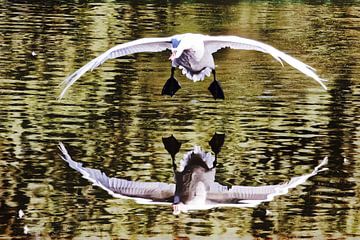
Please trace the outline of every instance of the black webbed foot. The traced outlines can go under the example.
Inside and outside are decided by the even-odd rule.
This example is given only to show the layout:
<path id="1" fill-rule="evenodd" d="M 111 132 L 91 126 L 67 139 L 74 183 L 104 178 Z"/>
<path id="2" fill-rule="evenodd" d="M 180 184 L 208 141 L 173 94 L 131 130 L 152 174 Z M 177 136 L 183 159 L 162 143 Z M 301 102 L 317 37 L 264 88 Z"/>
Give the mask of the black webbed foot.
<path id="1" fill-rule="evenodd" d="M 209 144 L 211 148 L 211 149 L 215 154 L 215 155 L 219 154 L 220 151 L 222 146 L 223 146 L 225 138 L 225 134 L 221 134 L 215 133 L 211 140 L 210 139 Z"/>
<path id="2" fill-rule="evenodd" d="M 181 143 L 177 141 L 177 140 L 172 134 L 171 136 L 166 138 L 162 138 L 162 142 L 163 142 L 165 148 L 171 156 L 173 159 L 178 152 L 179 152 L 181 145 Z"/>
<path id="3" fill-rule="evenodd" d="M 211 93 L 213 95 L 214 99 L 224 99 L 224 93 L 222 89 L 221 84 L 218 80 L 214 80 L 210 85 L 208 89 Z"/>
<path id="4" fill-rule="evenodd" d="M 172 97 L 181 87 L 178 81 L 172 76 L 167 80 L 167 81 L 164 86 L 162 90 L 162 95 L 168 95 Z"/>
<path id="5" fill-rule="evenodd" d="M 217 157 L 221 150 L 222 145 L 223 146 L 225 138 L 225 134 L 219 134 L 215 133 L 211 140 L 210 139 L 209 144 L 211 148 L 215 155 L 215 159 L 213 163 L 213 168 L 215 168 L 217 164 Z"/>

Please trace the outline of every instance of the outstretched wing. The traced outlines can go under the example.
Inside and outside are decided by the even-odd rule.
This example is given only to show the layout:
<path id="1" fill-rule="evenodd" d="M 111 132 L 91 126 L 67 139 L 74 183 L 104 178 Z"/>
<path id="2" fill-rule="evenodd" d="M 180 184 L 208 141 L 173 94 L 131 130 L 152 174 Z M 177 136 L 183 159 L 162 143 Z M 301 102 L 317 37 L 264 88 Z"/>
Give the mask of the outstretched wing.
<path id="1" fill-rule="evenodd" d="M 270 54 L 272 56 L 283 65 L 283 61 L 287 62 L 290 65 L 301 72 L 317 81 L 326 91 L 327 87 L 322 83 L 327 80 L 322 79 L 316 74 L 316 70 L 291 56 L 267 44 L 257 41 L 245 38 L 234 36 L 204 36 L 204 42 L 206 50 L 213 53 L 219 50 L 219 49 L 228 47 L 233 49 L 250 50 L 254 50 L 259 51 Z"/>
<path id="2" fill-rule="evenodd" d="M 326 157 L 311 173 L 304 175 L 292 178 L 289 182 L 277 185 L 272 185 L 255 187 L 243 186 L 233 186 L 229 189 L 225 186 L 215 183 L 211 186 L 207 198 L 209 201 L 215 204 L 255 204 L 255 205 L 265 201 L 271 201 L 275 196 L 282 195 L 288 193 L 289 189 L 294 188 L 299 185 L 304 183 L 309 178 L 315 175 L 321 171 L 326 170 L 326 168 L 321 168 L 328 162 Z"/>
<path id="3" fill-rule="evenodd" d="M 63 89 L 59 97 L 59 99 L 63 98 L 68 88 L 78 79 L 85 73 L 90 70 L 91 71 L 100 65 L 104 62 L 109 59 L 116 58 L 127 55 L 142 52 L 158 52 L 166 50 L 171 48 L 171 37 L 166 37 L 164 38 L 144 38 L 118 45 L 108 50 L 96 58 L 91 61 L 69 76 L 64 80 L 62 84 L 64 85 Z"/>
<path id="4" fill-rule="evenodd" d="M 100 170 L 82 167 L 82 164 L 71 159 L 71 157 L 68 153 L 65 147 L 62 143 L 59 143 L 59 148 L 62 153 L 61 158 L 68 163 L 70 167 L 76 170 L 81 173 L 84 178 L 89 180 L 95 185 L 100 187 L 105 190 L 110 194 L 115 197 L 130 199 L 134 199 L 136 201 L 140 203 L 155 203 L 164 202 L 162 203 L 170 202 L 174 194 L 175 190 L 175 185 L 157 182 L 140 182 L 130 181 L 122 179 L 116 178 L 111 178 L 107 177 L 105 173 L 101 172 Z"/>

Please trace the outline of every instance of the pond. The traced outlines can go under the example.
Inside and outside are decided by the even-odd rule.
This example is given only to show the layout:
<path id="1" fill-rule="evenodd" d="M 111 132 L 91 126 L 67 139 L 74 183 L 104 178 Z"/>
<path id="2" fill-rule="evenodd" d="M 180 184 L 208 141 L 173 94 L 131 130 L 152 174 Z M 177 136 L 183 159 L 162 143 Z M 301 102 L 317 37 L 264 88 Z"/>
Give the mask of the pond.
<path id="1" fill-rule="evenodd" d="M 0 150 L 0 239 L 80 239 L 84 238 L 121 239 L 160 239 L 323 238 L 360 238 L 360 89 L 359 85 L 360 61 L 360 6 L 359 1 L 245 1 L 229 1 L 221 6 L 213 1 L 110 1 L 86 3 L 82 1 L 73 3 L 3 0 L 0 9 Z M 257 186 L 281 183 L 310 172 L 327 156 L 327 170 L 320 172 L 287 193 L 253 207 L 241 208 L 232 207 L 193 211 L 175 216 L 170 206 L 141 204 L 131 200 L 115 198 L 99 187 L 95 186 L 61 159 L 58 146 L 61 141 L 73 159 L 86 167 L 102 170 L 107 176 L 136 181 L 174 183 L 171 159 L 162 143 L 162 137 L 174 136 L 183 143 L 176 161 L 196 145 L 211 152 L 208 142 L 215 133 L 225 133 L 225 141 L 218 158 L 216 181 L 225 185 Z M 57 98 L 61 91 L 60 83 L 70 74 L 98 55 L 115 45 L 144 37 L 163 37 L 188 32 L 212 35 L 236 35 L 265 42 L 297 58 L 316 69 L 320 77 L 327 79 L 327 91 L 314 81 L 286 64 L 282 66 L 269 55 L 257 52 L 225 49 L 214 54 L 218 77 L 225 92 L 226 100 L 214 100 L 207 89 L 212 79 L 194 83 L 188 80 L 177 70 L 175 74 L 182 87 L 173 97 L 161 96 L 161 90 L 170 73 L 169 52 L 136 54 L 105 62 L 101 67 L 82 76 L 69 90 L 61 102 Z"/>

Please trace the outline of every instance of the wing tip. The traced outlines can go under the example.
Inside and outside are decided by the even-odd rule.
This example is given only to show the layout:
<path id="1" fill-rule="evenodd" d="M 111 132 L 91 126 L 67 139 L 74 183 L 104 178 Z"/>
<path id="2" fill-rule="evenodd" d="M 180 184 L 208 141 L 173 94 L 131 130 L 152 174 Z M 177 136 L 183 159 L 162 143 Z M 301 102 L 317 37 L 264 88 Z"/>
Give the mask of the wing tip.
<path id="1" fill-rule="evenodd" d="M 323 171 L 327 170 L 329 168 L 321 168 L 324 166 L 328 164 L 328 157 L 326 156 L 318 165 L 315 169 L 314 171 L 316 172 Z"/>
<path id="2" fill-rule="evenodd" d="M 61 153 L 60 156 L 62 159 L 70 164 L 71 164 L 72 160 L 73 161 L 70 156 L 66 148 L 62 142 L 60 141 L 58 144 L 58 149 L 59 149 Z"/>
<path id="3" fill-rule="evenodd" d="M 329 81 L 328 80 L 320 78 L 316 79 L 315 79 L 322 87 L 323 89 L 327 91 L 328 89 L 326 85 L 323 83 L 325 82 Z"/>

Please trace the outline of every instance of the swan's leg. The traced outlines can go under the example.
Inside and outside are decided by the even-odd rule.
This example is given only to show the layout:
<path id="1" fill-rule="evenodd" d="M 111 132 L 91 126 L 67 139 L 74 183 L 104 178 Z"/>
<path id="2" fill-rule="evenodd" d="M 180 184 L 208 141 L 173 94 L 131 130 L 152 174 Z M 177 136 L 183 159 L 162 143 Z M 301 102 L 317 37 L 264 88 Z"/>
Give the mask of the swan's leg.
<path id="1" fill-rule="evenodd" d="M 214 99 L 224 99 L 224 93 L 222 89 L 221 84 L 216 78 L 216 75 L 215 70 L 212 70 L 212 71 L 214 78 L 213 82 L 210 85 L 208 89 L 211 93 L 213 95 Z"/>
<path id="2" fill-rule="evenodd" d="M 182 174 L 177 171 L 177 167 L 175 161 L 175 155 L 179 152 L 181 145 L 173 135 L 169 136 L 171 137 L 164 138 L 163 136 L 162 140 L 165 148 L 171 156 L 172 161 L 172 165 L 175 178 L 176 184 L 175 192 L 173 200 L 173 205 L 174 207 L 181 202 L 182 182 Z"/>
<path id="3" fill-rule="evenodd" d="M 171 70 L 171 75 L 170 77 L 165 84 L 162 90 L 162 95 L 168 95 L 172 97 L 181 87 L 179 83 L 174 77 L 175 67 L 172 67 Z"/>
<path id="4" fill-rule="evenodd" d="M 211 140 L 210 139 L 209 144 L 211 148 L 215 155 L 215 159 L 213 163 L 213 168 L 215 168 L 217 163 L 217 156 L 220 152 L 221 151 L 221 147 L 223 146 L 225 138 L 225 134 L 221 134 L 215 133 Z"/>
<path id="5" fill-rule="evenodd" d="M 165 148 L 171 156 L 172 160 L 172 166 L 175 174 L 177 167 L 175 161 L 175 155 L 179 152 L 181 145 L 181 143 L 177 141 L 177 140 L 172 134 L 171 136 L 166 138 L 162 138 L 163 143 Z"/>

